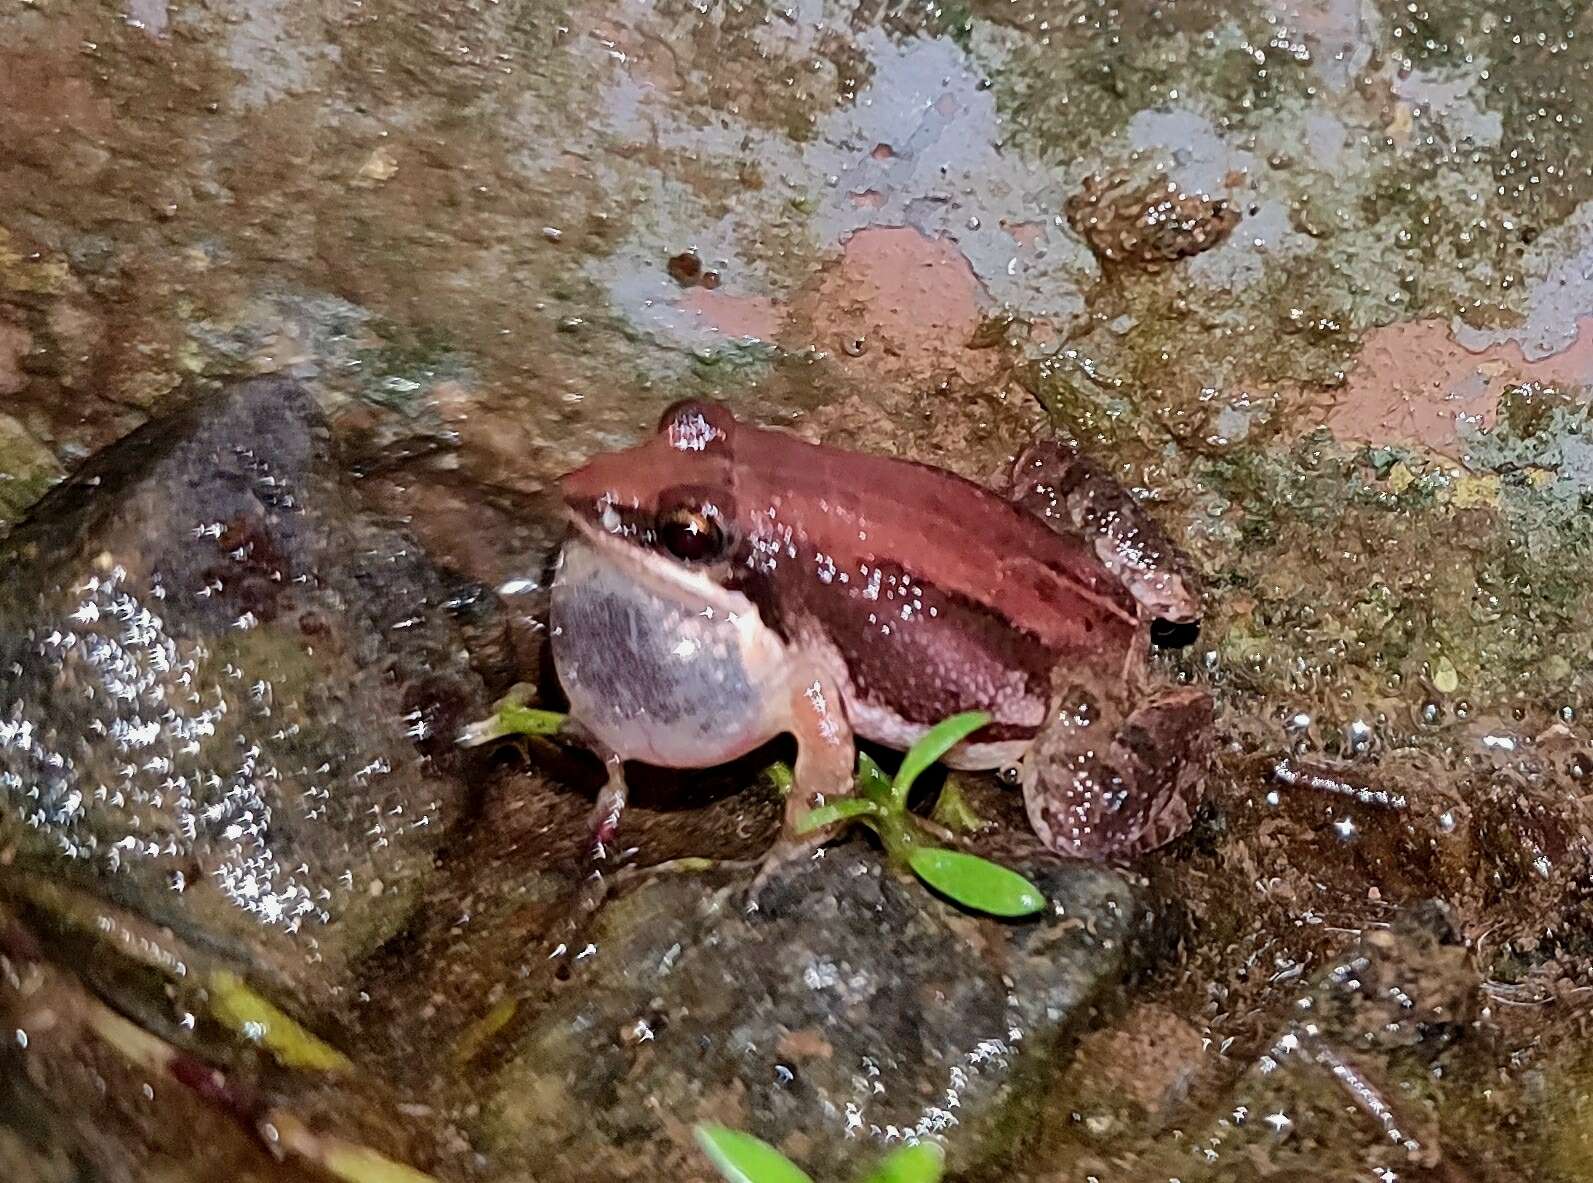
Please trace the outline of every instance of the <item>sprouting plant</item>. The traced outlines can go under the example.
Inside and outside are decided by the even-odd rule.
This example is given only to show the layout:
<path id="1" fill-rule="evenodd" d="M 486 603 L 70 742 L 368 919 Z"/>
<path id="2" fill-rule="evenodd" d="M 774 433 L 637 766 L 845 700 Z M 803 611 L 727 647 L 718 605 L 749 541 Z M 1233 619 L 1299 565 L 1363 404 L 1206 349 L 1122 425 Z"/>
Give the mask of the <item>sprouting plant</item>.
<path id="1" fill-rule="evenodd" d="M 772 1146 L 750 1135 L 717 1124 L 701 1124 L 695 1130 L 697 1142 L 728 1183 L 812 1183 L 810 1177 Z M 895 1150 L 858 1179 L 858 1183 L 937 1183 L 943 1171 L 944 1154 L 939 1145 L 931 1142 L 919 1142 Z"/>
<path id="2" fill-rule="evenodd" d="M 799 826 L 804 834 L 835 823 L 857 822 L 877 833 L 889 857 L 944 896 L 969 909 L 1004 918 L 1031 916 L 1046 907 L 1045 897 L 1025 878 L 986 859 L 931 842 L 928 830 L 906 807 L 915 780 L 961 741 L 990 721 L 984 712 L 964 712 L 941 721 L 907 751 L 895 776 L 890 778 L 868 754 L 858 753 L 857 794 L 817 808 L 808 813 Z M 459 742 L 472 746 L 515 734 L 557 737 L 569 721 L 566 714 L 523 706 L 529 686 L 505 699 L 492 716 L 466 729 Z M 791 791 L 792 774 L 788 766 L 777 764 L 768 769 L 770 777 L 783 794 Z M 948 817 L 962 812 L 952 800 L 944 801 Z"/>
<path id="3" fill-rule="evenodd" d="M 887 777 L 877 763 L 865 753 L 859 753 L 856 795 L 811 810 L 799 825 L 803 833 L 838 822 L 855 821 L 870 827 L 880 838 L 889 857 L 912 870 L 927 885 L 965 907 L 994 916 L 1014 918 L 1035 914 L 1045 907 L 1045 898 L 1025 877 L 981 857 L 930 843 L 923 827 L 906 806 L 914 781 L 956 744 L 990 721 L 984 712 L 967 712 L 945 719 L 923 736 L 905 755 L 894 778 Z"/>

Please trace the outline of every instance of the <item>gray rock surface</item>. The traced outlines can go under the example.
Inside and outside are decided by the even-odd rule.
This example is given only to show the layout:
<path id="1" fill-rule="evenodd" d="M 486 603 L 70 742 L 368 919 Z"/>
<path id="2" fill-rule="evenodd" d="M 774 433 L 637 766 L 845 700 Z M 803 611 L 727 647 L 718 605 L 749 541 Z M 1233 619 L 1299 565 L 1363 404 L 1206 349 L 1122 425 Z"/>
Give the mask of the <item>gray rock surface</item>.
<path id="1" fill-rule="evenodd" d="M 16 868 L 67 877 L 211 949 L 229 952 L 281 984 L 324 986 L 401 924 L 431 866 L 434 846 L 459 813 L 463 789 L 434 763 L 461 718 L 482 709 L 484 694 L 448 614 L 449 585 L 403 535 L 362 515 L 335 474 L 312 401 L 302 386 L 266 377 L 236 385 L 114 445 L 44 500 L 0 548 L 0 842 L 13 850 Z"/>
<path id="2" fill-rule="evenodd" d="M 1037 923 L 1012 925 L 974 918 L 932 898 L 921 884 L 885 868 L 879 852 L 853 840 L 767 889 L 761 913 L 745 913 L 745 885 L 698 875 L 662 875 L 607 906 L 562 991 L 521 1036 L 512 1057 L 487 1084 L 480 1145 L 497 1161 L 519 1163 L 541 1183 L 583 1179 L 708 1178 L 690 1142 L 691 1123 L 707 1120 L 731 1123 L 778 1144 L 817 1179 L 845 1179 L 890 1144 L 915 1136 L 944 1136 L 955 1166 L 986 1162 L 1011 1148 L 1011 1135 L 1029 1119 L 1018 1099 L 1061 1033 L 1080 1019 L 1093 995 L 1123 973 L 1141 917 L 1125 879 L 1100 868 L 1052 863 L 1028 869 L 1053 902 L 1053 912 Z"/>

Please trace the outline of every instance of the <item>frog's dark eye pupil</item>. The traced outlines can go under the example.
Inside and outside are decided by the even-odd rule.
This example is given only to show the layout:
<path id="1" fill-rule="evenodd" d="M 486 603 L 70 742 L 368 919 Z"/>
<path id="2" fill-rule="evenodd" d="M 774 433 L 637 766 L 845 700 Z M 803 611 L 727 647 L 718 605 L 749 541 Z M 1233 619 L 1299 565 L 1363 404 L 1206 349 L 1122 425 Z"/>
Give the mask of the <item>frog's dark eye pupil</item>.
<path id="1" fill-rule="evenodd" d="M 682 509 L 671 512 L 660 521 L 657 531 L 659 541 L 672 555 L 684 561 L 699 562 L 718 558 L 724 547 L 724 533 L 713 517 L 696 510 Z"/>

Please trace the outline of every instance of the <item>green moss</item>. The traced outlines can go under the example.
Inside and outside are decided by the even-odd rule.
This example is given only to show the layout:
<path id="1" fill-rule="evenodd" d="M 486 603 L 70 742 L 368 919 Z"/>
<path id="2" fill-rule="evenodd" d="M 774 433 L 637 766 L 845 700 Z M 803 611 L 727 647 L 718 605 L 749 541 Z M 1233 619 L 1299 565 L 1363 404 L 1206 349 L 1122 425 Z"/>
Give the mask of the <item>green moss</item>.
<path id="1" fill-rule="evenodd" d="M 382 340 L 382 345 L 360 349 L 355 355 L 361 374 L 360 395 L 368 401 L 407 413 L 415 409 L 415 397 L 423 394 L 440 381 L 468 378 L 471 368 L 463 354 L 456 350 L 449 336 L 439 329 L 423 326 L 413 328 L 383 321 L 370 326 Z"/>
<path id="2" fill-rule="evenodd" d="M 1309 64 L 1270 44 L 1277 31 L 1257 5 L 1229 6 L 1199 3 L 1179 6 L 1177 12 L 1141 14 L 1132 36 L 1125 35 L 1124 23 L 1116 9 L 1079 10 L 1073 5 L 1048 14 L 1043 26 L 1023 25 L 1032 36 L 1015 45 L 1001 70 L 992 72 L 998 103 L 1012 130 L 1012 143 L 1063 159 L 1090 158 L 1108 138 L 1123 130 L 1134 116 L 1165 101 L 1224 112 L 1225 127 L 1244 129 L 1291 99 L 1302 99 L 1312 92 Z"/>
<path id="3" fill-rule="evenodd" d="M 0 532 L 22 517 L 25 510 L 64 475 L 53 454 L 14 419 L 0 413 Z"/>

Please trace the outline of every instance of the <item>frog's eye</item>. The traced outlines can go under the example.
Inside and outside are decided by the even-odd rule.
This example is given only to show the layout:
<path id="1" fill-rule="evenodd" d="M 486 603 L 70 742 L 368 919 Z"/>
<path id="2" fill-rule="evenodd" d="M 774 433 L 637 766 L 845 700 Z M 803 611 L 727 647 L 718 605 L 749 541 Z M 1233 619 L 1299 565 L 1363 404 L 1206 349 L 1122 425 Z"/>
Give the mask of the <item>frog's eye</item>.
<path id="1" fill-rule="evenodd" d="M 698 509 L 682 507 L 669 512 L 660 519 L 656 528 L 657 540 L 669 553 L 685 562 L 704 562 L 719 558 L 725 548 L 725 534 L 715 517 Z"/>

